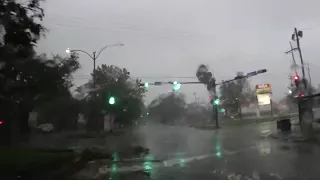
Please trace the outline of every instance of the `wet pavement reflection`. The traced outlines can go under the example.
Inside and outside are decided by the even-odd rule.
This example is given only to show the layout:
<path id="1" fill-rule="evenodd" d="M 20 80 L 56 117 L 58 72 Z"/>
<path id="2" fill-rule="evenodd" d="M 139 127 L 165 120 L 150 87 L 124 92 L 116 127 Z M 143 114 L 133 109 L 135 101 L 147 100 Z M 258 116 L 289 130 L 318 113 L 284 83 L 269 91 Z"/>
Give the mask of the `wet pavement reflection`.
<path id="1" fill-rule="evenodd" d="M 182 130 L 178 127 L 174 128 L 166 128 L 165 133 L 157 134 L 157 127 L 141 130 L 140 134 L 144 139 L 144 145 L 151 149 L 150 153 L 141 158 L 125 162 L 119 162 L 118 154 L 114 153 L 112 162 L 106 163 L 100 166 L 98 171 L 95 175 L 96 179 L 114 179 L 118 180 L 123 179 L 137 180 L 144 179 L 165 180 L 172 179 L 176 180 L 201 179 L 228 179 L 232 180 L 241 179 L 267 180 L 282 179 L 298 180 L 305 179 L 307 180 L 320 179 L 320 172 L 317 167 L 320 167 L 320 149 L 318 145 L 310 143 L 299 143 L 285 142 L 269 138 L 270 133 L 275 131 L 275 124 L 268 123 L 257 125 L 253 125 L 235 128 L 223 128 L 219 130 L 207 131 L 198 130 L 187 128 Z"/>

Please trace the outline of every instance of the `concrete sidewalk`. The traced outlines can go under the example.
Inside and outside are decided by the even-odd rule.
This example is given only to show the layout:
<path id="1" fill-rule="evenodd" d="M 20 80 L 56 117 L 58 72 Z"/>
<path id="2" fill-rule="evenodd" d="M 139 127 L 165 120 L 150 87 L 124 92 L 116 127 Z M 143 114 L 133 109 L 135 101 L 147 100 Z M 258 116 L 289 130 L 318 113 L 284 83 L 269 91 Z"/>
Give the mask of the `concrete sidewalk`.
<path id="1" fill-rule="evenodd" d="M 278 131 L 276 132 L 272 132 L 270 135 L 272 138 L 290 142 L 306 142 L 315 143 L 320 145 L 320 124 L 316 122 L 313 122 L 310 127 L 303 127 L 301 130 L 301 127 L 296 120 L 291 121 L 292 125 L 291 132 L 282 132 Z"/>

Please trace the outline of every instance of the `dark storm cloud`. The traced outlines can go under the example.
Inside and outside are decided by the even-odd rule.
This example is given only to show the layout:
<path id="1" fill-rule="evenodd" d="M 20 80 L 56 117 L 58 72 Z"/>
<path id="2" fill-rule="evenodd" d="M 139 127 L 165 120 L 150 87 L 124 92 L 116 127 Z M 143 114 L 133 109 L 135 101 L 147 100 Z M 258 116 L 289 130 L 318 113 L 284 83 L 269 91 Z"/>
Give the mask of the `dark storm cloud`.
<path id="1" fill-rule="evenodd" d="M 189 0 L 137 0 L 133 1 L 127 0 L 94 0 L 90 1 L 78 0 L 58 0 L 45 2 L 46 17 L 45 24 L 51 30 L 47 37 L 42 42 L 38 51 L 47 52 L 64 53 L 66 47 L 84 49 L 88 51 L 99 50 L 103 45 L 122 42 L 126 45 L 122 47 L 109 49 L 103 53 L 97 61 L 98 65 L 103 63 L 116 65 L 128 68 L 133 76 L 193 76 L 198 65 L 203 63 L 209 66 L 218 80 L 233 78 L 237 72 L 246 72 L 258 69 L 265 68 L 269 70 L 267 74 L 260 75 L 252 78 L 252 85 L 259 83 L 272 83 L 275 98 L 279 98 L 287 91 L 286 86 L 289 82 L 288 77 L 291 72 L 289 68 L 291 61 L 290 56 L 286 56 L 283 52 L 289 49 L 288 41 L 295 26 L 305 30 L 301 43 L 305 60 L 310 63 L 313 76 L 318 76 L 316 70 L 318 53 L 320 25 L 320 13 L 318 9 L 320 1 L 314 0 L 276 0 Z M 83 67 L 77 74 L 78 78 L 75 83 L 84 83 L 92 69 L 92 61 L 84 55 L 80 55 Z M 207 91 L 203 85 L 182 86 L 181 91 L 186 93 L 189 100 L 193 100 L 193 92 L 197 92 L 200 97 L 207 100 Z M 150 88 L 148 95 L 147 102 L 158 94 L 170 91 L 170 86 Z M 316 78 L 313 83 L 318 84 Z"/>

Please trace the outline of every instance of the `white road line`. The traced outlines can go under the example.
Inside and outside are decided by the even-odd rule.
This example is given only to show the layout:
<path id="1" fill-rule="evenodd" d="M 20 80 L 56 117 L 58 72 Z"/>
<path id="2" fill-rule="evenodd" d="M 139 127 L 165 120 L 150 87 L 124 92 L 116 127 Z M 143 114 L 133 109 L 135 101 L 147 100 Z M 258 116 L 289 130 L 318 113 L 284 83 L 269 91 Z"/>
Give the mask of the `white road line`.
<path id="1" fill-rule="evenodd" d="M 177 165 L 178 165 L 181 163 L 181 159 L 177 158 L 172 158 L 174 159 L 165 160 L 161 162 L 152 163 L 152 168 L 167 167 L 171 167 Z M 117 170 L 118 173 L 127 172 L 143 171 L 146 170 L 142 163 L 141 165 L 126 166 L 118 167 Z M 187 158 L 181 158 L 183 159 L 183 163 L 189 163 L 197 160 L 201 160 L 207 158 L 216 156 L 213 154 L 205 154 L 203 155 L 195 156 Z M 258 148 L 255 146 L 252 146 L 248 147 L 233 151 L 225 150 L 227 149 L 222 149 L 222 154 L 229 155 L 233 155 L 248 150 Z M 111 165 L 104 165 L 100 167 L 98 171 L 97 176 L 102 176 L 109 173 L 113 171 L 112 167 L 109 166 Z"/>

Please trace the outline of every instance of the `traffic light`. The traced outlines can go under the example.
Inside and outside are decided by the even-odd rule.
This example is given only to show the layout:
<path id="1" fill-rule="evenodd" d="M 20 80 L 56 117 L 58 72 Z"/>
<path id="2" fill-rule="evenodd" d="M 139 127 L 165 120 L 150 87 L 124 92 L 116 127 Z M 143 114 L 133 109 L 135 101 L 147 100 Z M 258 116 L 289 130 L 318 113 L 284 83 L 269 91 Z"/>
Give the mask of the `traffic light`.
<path id="1" fill-rule="evenodd" d="M 209 96 L 210 102 L 210 104 L 219 105 L 220 103 L 220 99 L 217 97 Z"/>
<path id="2" fill-rule="evenodd" d="M 215 97 L 214 101 L 214 105 L 219 105 L 220 103 L 220 99 L 217 97 Z"/>
<path id="3" fill-rule="evenodd" d="M 298 87 L 300 82 L 300 77 L 296 74 L 293 78 L 293 80 L 296 86 Z"/>
<path id="4" fill-rule="evenodd" d="M 210 104 L 213 104 L 213 98 L 214 100 L 213 96 L 210 96 L 209 98 L 210 102 L 209 100 Z"/>
<path id="5" fill-rule="evenodd" d="M 145 82 L 144 85 L 145 88 L 148 88 L 149 87 L 149 83 L 147 82 Z"/>
<path id="6" fill-rule="evenodd" d="M 181 85 L 181 84 L 176 81 L 174 81 L 173 84 L 173 89 L 176 91 L 180 89 Z"/>
<path id="7" fill-rule="evenodd" d="M 107 102 L 111 105 L 114 105 L 115 103 L 115 98 L 111 96 L 110 98 L 109 96 L 109 101 Z"/>

